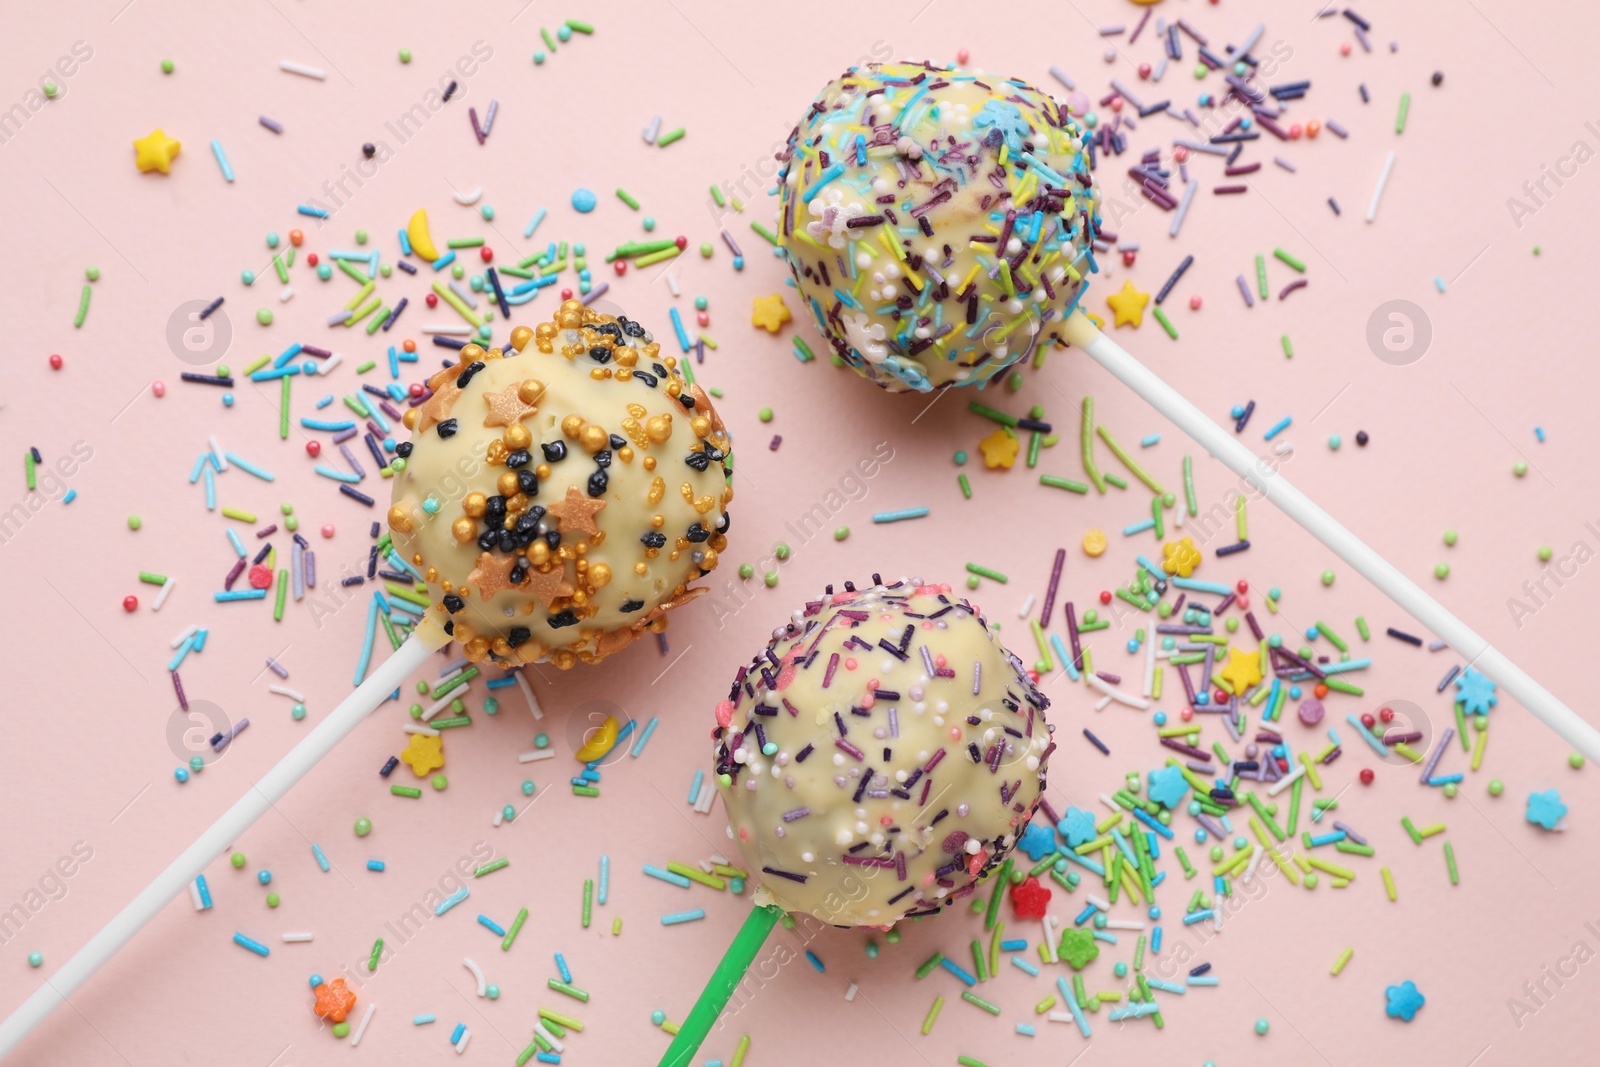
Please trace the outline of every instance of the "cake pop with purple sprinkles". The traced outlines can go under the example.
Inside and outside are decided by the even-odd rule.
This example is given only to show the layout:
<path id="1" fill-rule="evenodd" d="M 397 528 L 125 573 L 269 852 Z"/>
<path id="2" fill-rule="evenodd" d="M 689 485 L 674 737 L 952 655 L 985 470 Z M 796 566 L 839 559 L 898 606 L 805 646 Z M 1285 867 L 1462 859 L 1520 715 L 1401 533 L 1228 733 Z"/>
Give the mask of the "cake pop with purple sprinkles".
<path id="1" fill-rule="evenodd" d="M 1047 760 L 1054 746 L 1043 714 L 1048 704 L 1017 657 L 1000 644 L 977 609 L 951 593 L 951 587 L 909 579 L 886 585 L 875 575 L 872 587 L 859 589 L 850 583 L 804 604 L 734 680 L 730 693 L 716 708 L 715 759 L 731 836 L 760 884 L 755 900 L 840 926 L 889 926 L 902 918 L 932 914 L 966 895 L 1011 852 L 1043 795 Z"/>
<path id="2" fill-rule="evenodd" d="M 824 87 L 791 133 L 781 158 L 779 240 L 811 319 L 842 361 L 885 390 L 929 392 L 955 385 L 982 385 L 1047 343 L 1082 299 L 1087 275 L 1096 270 L 1092 245 L 1099 227 L 1099 193 L 1092 180 L 1085 128 L 1055 98 L 1022 80 L 915 62 L 854 67 Z"/>

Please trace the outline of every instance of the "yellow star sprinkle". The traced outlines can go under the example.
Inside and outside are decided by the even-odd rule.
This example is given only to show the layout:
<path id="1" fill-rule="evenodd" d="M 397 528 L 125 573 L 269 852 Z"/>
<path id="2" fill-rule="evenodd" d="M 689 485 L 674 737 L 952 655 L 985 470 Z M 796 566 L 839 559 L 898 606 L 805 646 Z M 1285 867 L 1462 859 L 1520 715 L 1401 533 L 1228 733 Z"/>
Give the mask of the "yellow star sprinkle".
<path id="1" fill-rule="evenodd" d="M 1138 327 L 1142 324 L 1143 312 L 1150 298 L 1149 294 L 1138 291 L 1130 280 L 1126 280 L 1121 291 L 1106 298 L 1108 304 L 1114 313 L 1114 325 L 1118 327 L 1128 324 Z"/>
<path id="2" fill-rule="evenodd" d="M 1219 673 L 1220 677 L 1229 683 L 1234 694 L 1241 695 L 1260 682 L 1263 678 L 1259 663 L 1259 656 L 1237 649 L 1230 649 L 1228 663 Z"/>
<path id="3" fill-rule="evenodd" d="M 756 298 L 753 303 L 752 324 L 765 329 L 772 333 L 778 333 L 784 324 L 791 320 L 791 315 L 780 293 Z"/>
<path id="4" fill-rule="evenodd" d="M 1015 435 L 1007 433 L 1005 428 L 1000 428 L 980 442 L 979 449 L 983 452 L 985 467 L 1008 469 L 1012 467 L 1020 447 L 1020 441 Z"/>
<path id="5" fill-rule="evenodd" d="M 169 175 L 171 160 L 178 155 L 181 148 L 180 142 L 165 135 L 162 129 L 158 128 L 146 137 L 132 141 L 136 151 L 136 165 L 140 172 L 157 171 Z"/>

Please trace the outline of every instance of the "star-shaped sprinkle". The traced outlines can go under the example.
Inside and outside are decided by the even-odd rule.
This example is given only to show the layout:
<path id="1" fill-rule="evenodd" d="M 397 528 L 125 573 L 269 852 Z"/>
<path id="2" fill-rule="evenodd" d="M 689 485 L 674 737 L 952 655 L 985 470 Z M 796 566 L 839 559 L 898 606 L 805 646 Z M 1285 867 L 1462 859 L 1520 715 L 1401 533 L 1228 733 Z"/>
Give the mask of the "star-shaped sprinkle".
<path id="1" fill-rule="evenodd" d="M 791 320 L 791 314 L 784 301 L 781 294 L 772 294 L 767 296 L 759 297 L 753 300 L 752 325 L 768 330 L 771 334 L 779 332 L 783 325 Z"/>
<path id="2" fill-rule="evenodd" d="M 1138 328 L 1142 323 L 1144 310 L 1150 298 L 1150 294 L 1138 291 L 1130 280 L 1126 280 L 1120 292 L 1107 296 L 1106 301 L 1114 313 L 1114 325 L 1118 327 L 1128 324 Z"/>
<path id="3" fill-rule="evenodd" d="M 546 609 L 550 609 L 555 600 L 572 594 L 576 590 L 565 578 L 565 566 L 564 562 L 559 566 L 554 567 L 548 571 L 530 570 L 527 579 L 527 585 L 530 592 L 537 597 Z"/>
<path id="4" fill-rule="evenodd" d="M 569 485 L 565 499 L 549 505 L 547 513 L 559 519 L 559 531 L 562 535 L 575 531 L 591 536 L 600 533 L 594 516 L 608 505 L 604 500 L 588 497 L 578 487 Z"/>
<path id="5" fill-rule="evenodd" d="M 1190 538 L 1183 538 L 1175 542 L 1171 542 L 1163 545 L 1163 568 L 1167 573 L 1189 578 L 1201 561 L 1201 554 Z"/>
<path id="6" fill-rule="evenodd" d="M 1547 831 L 1559 830 L 1559 825 L 1568 812 L 1568 806 L 1561 800 L 1559 792 L 1554 788 L 1541 792 L 1531 793 L 1527 801 L 1526 817 L 1529 822 L 1540 826 Z"/>
<path id="7" fill-rule="evenodd" d="M 1035 877 L 1030 876 L 1021 883 L 1012 887 L 1010 891 L 1012 904 L 1018 919 L 1040 919 L 1045 915 L 1052 892 Z"/>
<path id="8" fill-rule="evenodd" d="M 181 148 L 180 142 L 167 136 L 162 129 L 158 128 L 147 136 L 132 142 L 136 152 L 136 165 L 139 171 L 143 173 L 154 171 L 169 175 L 171 162 L 179 153 Z"/>
<path id="9" fill-rule="evenodd" d="M 1096 823 L 1093 813 L 1070 806 L 1065 815 L 1058 823 L 1058 830 L 1066 840 L 1069 847 L 1075 848 L 1092 840 L 1097 836 Z"/>
<path id="10" fill-rule="evenodd" d="M 1230 649 L 1227 665 L 1218 673 L 1231 686 L 1234 694 L 1242 695 L 1262 680 L 1259 655 L 1249 653 L 1239 649 Z"/>
<path id="11" fill-rule="evenodd" d="M 1149 771 L 1147 794 L 1151 800 L 1162 804 L 1170 809 L 1174 809 L 1183 802 L 1189 791 L 1189 784 L 1178 767 L 1168 766 Z"/>
<path id="12" fill-rule="evenodd" d="M 410 765 L 415 775 L 420 778 L 444 766 L 444 758 L 442 754 L 442 737 L 419 734 L 413 734 L 400 759 Z"/>
<path id="13" fill-rule="evenodd" d="M 1055 833 L 1048 823 L 1041 820 L 1035 820 L 1026 827 L 1018 840 L 1016 847 L 1027 854 L 1034 863 L 1057 851 Z"/>
<path id="14" fill-rule="evenodd" d="M 1061 936 L 1058 952 L 1059 958 L 1070 965 L 1076 971 L 1080 971 L 1099 955 L 1098 945 L 1090 929 L 1073 928 L 1064 931 Z"/>
<path id="15" fill-rule="evenodd" d="M 1417 1012 L 1426 1002 L 1424 995 L 1419 991 L 1414 982 L 1408 980 L 1398 985 L 1390 986 L 1385 989 L 1386 1005 L 1386 1014 L 1391 1018 L 1397 1018 L 1409 1022 L 1413 1020 Z"/>
<path id="16" fill-rule="evenodd" d="M 502 590 L 513 587 L 510 577 L 511 571 L 524 559 L 515 555 L 507 555 L 497 556 L 488 552 L 482 552 L 476 561 L 476 565 L 468 577 L 468 583 L 477 590 L 481 599 L 487 601 Z"/>
<path id="17" fill-rule="evenodd" d="M 315 1000 L 313 1010 L 316 1015 L 335 1023 L 343 1022 L 357 999 L 356 993 L 348 989 L 345 979 L 337 978 L 331 982 L 318 985 L 314 990 Z"/>
<path id="18" fill-rule="evenodd" d="M 1455 685 L 1458 691 L 1456 700 L 1463 705 L 1464 712 L 1469 715 L 1487 715 L 1493 706 L 1497 704 L 1496 684 L 1482 673 L 1469 666 L 1455 679 Z"/>
<path id="19" fill-rule="evenodd" d="M 485 392 L 483 399 L 488 409 L 483 425 L 489 427 L 515 425 L 525 418 L 537 412 L 537 405 L 526 403 L 519 396 L 520 383 L 512 383 L 500 392 Z"/>
<path id="20" fill-rule="evenodd" d="M 433 395 L 419 407 L 419 422 L 415 433 L 419 434 L 430 426 L 449 418 L 455 403 L 463 393 L 455 382 L 460 368 L 453 368 L 454 372 L 445 370 L 430 380 L 430 387 L 434 389 Z"/>
<path id="21" fill-rule="evenodd" d="M 1008 469 L 1012 467 L 1020 447 L 1019 439 L 1003 427 L 998 429 L 981 441 L 979 447 L 983 454 L 986 467 Z"/>

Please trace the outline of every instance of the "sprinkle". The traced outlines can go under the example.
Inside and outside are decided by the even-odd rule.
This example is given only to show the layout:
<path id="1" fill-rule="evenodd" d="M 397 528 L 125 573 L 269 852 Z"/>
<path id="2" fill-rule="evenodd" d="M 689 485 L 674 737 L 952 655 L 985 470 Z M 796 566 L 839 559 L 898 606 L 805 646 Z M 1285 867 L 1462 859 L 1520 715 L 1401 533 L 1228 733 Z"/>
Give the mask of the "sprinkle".
<path id="1" fill-rule="evenodd" d="M 1365 220 L 1370 223 L 1374 220 L 1380 200 L 1391 172 L 1395 159 L 1395 151 L 1390 151 L 1387 155 L 1381 173 L 1369 204 Z"/>
<path id="2" fill-rule="evenodd" d="M 686 128 L 681 127 L 671 131 L 659 135 L 656 140 L 657 147 L 664 148 L 681 139 L 686 135 Z"/>
<path id="3" fill-rule="evenodd" d="M 889 523 L 912 519 L 922 518 L 928 515 L 931 510 L 927 507 L 913 507 L 895 511 L 877 512 L 872 517 L 874 523 Z"/>
<path id="4" fill-rule="evenodd" d="M 703 909 L 694 909 L 661 916 L 660 921 L 662 925 L 675 925 L 703 919 L 706 913 Z"/>
<path id="5" fill-rule="evenodd" d="M 267 957 L 270 952 L 269 947 L 241 933 L 236 932 L 232 938 L 233 942 L 262 957 Z"/>
<path id="6" fill-rule="evenodd" d="M 210 145 L 217 162 L 226 181 L 230 183 L 234 182 L 235 176 L 220 141 L 212 138 Z"/>
<path id="7" fill-rule="evenodd" d="M 318 80 L 326 80 L 326 72 L 320 69 L 282 59 L 279 64 L 282 71 Z"/>

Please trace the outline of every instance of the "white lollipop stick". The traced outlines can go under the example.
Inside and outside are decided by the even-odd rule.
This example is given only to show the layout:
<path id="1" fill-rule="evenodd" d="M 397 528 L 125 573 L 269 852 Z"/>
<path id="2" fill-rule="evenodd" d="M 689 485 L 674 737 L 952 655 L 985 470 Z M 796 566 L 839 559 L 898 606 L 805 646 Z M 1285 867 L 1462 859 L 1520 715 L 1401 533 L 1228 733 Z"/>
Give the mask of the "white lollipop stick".
<path id="1" fill-rule="evenodd" d="M 1532 714 L 1590 760 L 1600 760 L 1600 733 L 1301 492 L 1182 396 L 1096 328 L 1080 311 L 1063 323 L 1062 334 L 1225 465 L 1245 479 L 1266 498 L 1466 659 L 1471 665 L 1502 686 Z"/>
<path id="2" fill-rule="evenodd" d="M 211 826 L 0 1025 L 0 1060 L 5 1056 L 117 952 L 228 847 L 279 800 L 437 649 L 447 638 L 436 628 L 426 624 L 411 637 Z"/>

